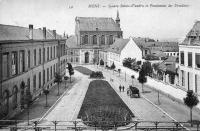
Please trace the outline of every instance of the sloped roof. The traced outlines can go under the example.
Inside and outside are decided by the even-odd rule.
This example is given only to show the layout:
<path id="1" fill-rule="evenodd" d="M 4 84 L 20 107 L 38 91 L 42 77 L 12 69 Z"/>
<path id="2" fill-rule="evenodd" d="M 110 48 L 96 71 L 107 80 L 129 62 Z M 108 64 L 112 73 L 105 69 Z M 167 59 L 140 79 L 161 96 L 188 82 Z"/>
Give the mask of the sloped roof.
<path id="1" fill-rule="evenodd" d="M 127 44 L 129 41 L 129 39 L 116 39 L 114 43 L 107 49 L 108 52 L 112 52 L 115 53 L 120 54 L 123 49 Z"/>
<path id="2" fill-rule="evenodd" d="M 175 64 L 177 57 L 171 56 L 170 56 L 164 61 L 167 62 L 174 62 Z"/>
<path id="3" fill-rule="evenodd" d="M 10 25 L 6 25 L 0 24 L 0 41 L 13 40 L 29 40 L 29 28 L 17 26 Z M 33 39 L 38 40 L 42 40 L 43 38 L 43 30 L 41 29 L 33 29 Z M 51 30 L 45 30 L 47 31 L 46 34 L 46 39 L 54 39 L 53 35 L 53 31 Z M 61 36 L 57 34 L 57 38 L 60 39 L 61 37 Z"/>
<path id="4" fill-rule="evenodd" d="M 76 21 L 79 23 L 78 30 L 81 31 L 98 31 L 96 30 L 101 31 L 121 31 L 120 27 L 118 27 L 114 20 L 112 18 L 96 17 L 76 17 Z"/>
<path id="5" fill-rule="evenodd" d="M 139 39 L 133 41 L 135 41 L 135 42 L 138 46 L 139 47 L 142 49 L 157 50 L 157 51 L 170 52 L 178 52 L 179 50 L 178 43 L 176 42 L 157 42 L 159 41 L 151 42 L 146 42 L 142 40 L 137 40 Z"/>
<path id="6" fill-rule="evenodd" d="M 161 51 L 157 50 L 151 50 L 151 54 L 152 54 L 157 57 L 166 57 L 166 54 Z"/>
<path id="7" fill-rule="evenodd" d="M 74 35 L 70 36 L 66 41 L 66 44 L 68 48 L 77 48 L 78 47 L 77 44 L 77 37 Z"/>
<path id="8" fill-rule="evenodd" d="M 158 68 L 163 71 L 166 72 L 171 72 L 175 74 L 176 74 L 176 67 L 175 63 L 176 61 L 176 57 L 170 56 L 172 57 L 170 57 L 161 63 L 159 64 Z"/>
<path id="9" fill-rule="evenodd" d="M 187 45 L 193 45 L 200 46 L 200 21 L 198 21 L 196 22 L 195 23 L 192 28 L 188 33 L 186 36 L 185 40 L 180 44 Z M 189 36 L 196 37 L 196 39 L 189 41 L 189 37 L 188 39 Z"/>

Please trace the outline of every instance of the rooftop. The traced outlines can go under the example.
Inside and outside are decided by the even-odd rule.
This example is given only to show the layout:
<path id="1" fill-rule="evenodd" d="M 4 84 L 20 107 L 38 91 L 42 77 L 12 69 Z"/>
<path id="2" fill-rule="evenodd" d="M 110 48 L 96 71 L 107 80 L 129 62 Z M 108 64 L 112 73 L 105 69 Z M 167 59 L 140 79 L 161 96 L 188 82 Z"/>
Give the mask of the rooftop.
<path id="1" fill-rule="evenodd" d="M 76 17 L 76 23 L 78 23 L 79 24 L 78 29 L 80 31 L 121 31 L 121 28 L 119 27 L 118 26 L 112 18 L 100 17 Z"/>
<path id="2" fill-rule="evenodd" d="M 10 25 L 6 25 L 0 24 L 0 41 L 15 40 L 29 40 L 29 28 L 17 26 Z M 33 39 L 36 40 L 42 40 L 43 38 L 43 30 L 41 29 L 33 29 Z M 54 39 L 53 34 L 53 30 L 48 30 L 47 28 L 46 33 L 46 38 L 47 40 L 52 39 Z M 62 38 L 61 36 L 57 34 L 56 38 L 60 39 Z"/>
<path id="3" fill-rule="evenodd" d="M 178 43 L 176 42 L 161 42 L 157 41 L 153 42 L 144 42 L 146 41 L 135 39 L 137 40 L 134 40 L 137 45 L 142 49 L 146 49 L 145 48 L 147 49 L 160 51 L 167 52 L 178 52 L 179 50 Z"/>
<path id="4" fill-rule="evenodd" d="M 115 53 L 120 54 L 123 49 L 129 41 L 131 39 L 116 39 L 114 43 L 107 49 L 107 51 Z"/>
<path id="5" fill-rule="evenodd" d="M 66 44 L 68 48 L 78 48 L 77 41 L 77 37 L 74 35 L 70 36 L 67 40 L 66 38 Z"/>
<path id="6" fill-rule="evenodd" d="M 196 46 L 200 46 L 200 21 L 196 21 L 192 28 L 188 33 L 186 36 L 185 40 L 181 43 L 181 45 L 185 45 Z"/>

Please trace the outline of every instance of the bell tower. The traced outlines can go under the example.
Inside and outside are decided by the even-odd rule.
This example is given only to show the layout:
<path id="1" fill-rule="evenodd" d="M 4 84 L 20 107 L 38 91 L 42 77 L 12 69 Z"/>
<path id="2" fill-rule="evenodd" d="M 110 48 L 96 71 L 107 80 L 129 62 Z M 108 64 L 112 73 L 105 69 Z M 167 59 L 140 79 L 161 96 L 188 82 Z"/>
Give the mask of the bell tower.
<path id="1" fill-rule="evenodd" d="M 119 15 L 119 11 L 117 9 L 117 15 L 116 20 L 115 20 L 117 25 L 118 25 L 119 28 L 120 26 L 120 20 Z"/>

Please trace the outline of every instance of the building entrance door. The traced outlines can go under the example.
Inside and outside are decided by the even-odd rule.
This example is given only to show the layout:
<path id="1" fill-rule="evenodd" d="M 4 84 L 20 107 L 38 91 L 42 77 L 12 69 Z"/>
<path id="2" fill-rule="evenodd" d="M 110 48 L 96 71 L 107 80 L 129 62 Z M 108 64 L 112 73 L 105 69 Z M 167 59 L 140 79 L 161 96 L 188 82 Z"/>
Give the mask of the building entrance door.
<path id="1" fill-rule="evenodd" d="M 89 52 L 86 52 L 85 55 L 85 63 L 89 63 Z"/>

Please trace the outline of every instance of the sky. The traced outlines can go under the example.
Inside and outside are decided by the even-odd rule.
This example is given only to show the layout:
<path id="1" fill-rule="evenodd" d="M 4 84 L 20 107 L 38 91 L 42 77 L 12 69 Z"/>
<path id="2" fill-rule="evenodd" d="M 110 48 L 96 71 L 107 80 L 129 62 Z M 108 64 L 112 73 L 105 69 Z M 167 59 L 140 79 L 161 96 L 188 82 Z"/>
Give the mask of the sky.
<path id="1" fill-rule="evenodd" d="M 196 20 L 200 20 L 200 0 L 0 0 L 0 24 L 14 25 L 28 27 L 29 24 L 33 24 L 35 28 L 39 28 L 46 27 L 49 29 L 55 29 L 59 34 L 63 34 L 64 32 L 69 35 L 73 35 L 75 31 L 75 16 L 88 17 L 111 17 L 115 20 L 118 9 L 121 22 L 121 28 L 123 32 L 124 38 L 133 37 L 148 37 L 161 40 L 182 40 L 190 29 L 191 29 Z M 91 8 L 95 3 L 96 7 Z M 122 7 L 125 5 L 130 7 Z M 180 5 L 176 8 L 175 5 Z"/>

